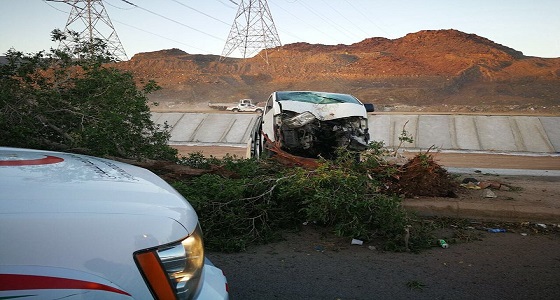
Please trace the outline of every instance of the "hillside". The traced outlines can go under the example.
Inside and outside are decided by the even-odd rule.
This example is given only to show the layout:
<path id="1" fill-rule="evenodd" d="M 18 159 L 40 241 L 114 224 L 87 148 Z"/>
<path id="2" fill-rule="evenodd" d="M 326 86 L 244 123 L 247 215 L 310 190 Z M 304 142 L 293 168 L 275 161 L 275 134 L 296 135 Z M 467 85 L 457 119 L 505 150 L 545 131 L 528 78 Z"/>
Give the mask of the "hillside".
<path id="1" fill-rule="evenodd" d="M 228 58 L 222 61 L 216 55 L 192 55 L 176 49 L 137 54 L 131 60 L 119 63 L 119 67 L 131 71 L 141 80 L 154 79 L 164 88 L 151 96 L 151 99 L 169 107 L 205 106 L 209 102 L 234 102 L 242 98 L 251 98 L 263 102 L 273 90 L 320 90 L 353 94 L 365 102 L 374 103 L 380 109 L 390 111 L 420 111 L 497 112 L 560 113 L 560 58 L 542 58 L 525 56 L 520 52 L 482 37 L 453 30 L 438 30 L 412 33 L 398 39 L 370 38 L 351 45 L 326 45 L 302 43 L 289 44 L 269 50 L 249 59 Z M 268 65 L 265 60 L 263 56 L 268 56 Z"/>

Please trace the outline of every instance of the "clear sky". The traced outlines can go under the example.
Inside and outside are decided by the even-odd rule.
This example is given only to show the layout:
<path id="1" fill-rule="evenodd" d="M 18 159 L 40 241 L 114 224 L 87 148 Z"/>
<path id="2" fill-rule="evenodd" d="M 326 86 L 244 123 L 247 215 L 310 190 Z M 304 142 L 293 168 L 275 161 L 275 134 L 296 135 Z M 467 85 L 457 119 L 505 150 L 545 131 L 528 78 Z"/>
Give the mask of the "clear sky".
<path id="1" fill-rule="evenodd" d="M 394 39 L 422 30 L 453 29 L 475 34 L 522 52 L 527 56 L 550 57 L 560 57 L 560 0 L 337 0 L 267 0 L 282 44 L 301 42 L 327 44 L 352 44 L 371 37 L 382 37 Z M 177 48 L 192 54 L 221 54 L 238 8 L 233 2 L 239 3 L 243 0 L 129 0 L 135 7 L 122 0 L 104 0 L 105 7 L 129 58 L 138 53 Z M 54 28 L 64 29 L 70 12 L 70 4 L 40 0 L 0 0 L 0 56 L 12 47 L 17 50 L 30 53 L 57 47 L 50 39 L 50 33 Z M 236 51 L 231 55 L 240 57 Z"/>

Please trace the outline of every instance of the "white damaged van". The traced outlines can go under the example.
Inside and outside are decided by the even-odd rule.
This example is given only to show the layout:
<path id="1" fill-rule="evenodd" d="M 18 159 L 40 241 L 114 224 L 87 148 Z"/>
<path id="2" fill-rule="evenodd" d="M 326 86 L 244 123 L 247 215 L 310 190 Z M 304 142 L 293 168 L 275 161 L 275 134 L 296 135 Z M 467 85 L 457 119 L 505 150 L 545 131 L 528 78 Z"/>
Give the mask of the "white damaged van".
<path id="1" fill-rule="evenodd" d="M 205 257 L 202 236 L 196 212 L 184 198 L 164 181 L 148 170 L 111 160 L 75 154 L 0 147 L 0 299 L 228 299 L 227 281 L 221 270 L 212 265 Z"/>

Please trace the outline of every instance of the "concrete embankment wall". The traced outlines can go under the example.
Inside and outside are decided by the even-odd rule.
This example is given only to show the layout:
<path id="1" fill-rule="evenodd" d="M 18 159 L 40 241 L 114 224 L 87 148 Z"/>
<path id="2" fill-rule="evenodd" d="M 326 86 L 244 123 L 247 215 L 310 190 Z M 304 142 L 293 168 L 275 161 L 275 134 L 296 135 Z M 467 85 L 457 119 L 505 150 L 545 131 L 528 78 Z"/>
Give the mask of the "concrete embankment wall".
<path id="1" fill-rule="evenodd" d="M 386 145 L 393 147 L 400 144 L 399 137 L 404 130 L 413 137 L 414 143 L 404 143 L 405 148 L 427 149 L 433 146 L 443 150 L 497 151 L 510 152 L 560 153 L 560 117 L 518 116 L 486 116 L 464 115 L 373 115 L 369 117 L 370 135 L 373 140 L 384 141 Z"/>
<path id="2" fill-rule="evenodd" d="M 433 146 L 441 150 L 535 153 L 560 153 L 560 117 L 522 116 L 443 115 L 397 115 L 371 114 L 369 118 L 369 124 L 371 140 L 382 141 L 389 147 L 395 147 L 399 145 L 399 137 L 404 129 L 413 139 L 414 143 L 403 143 L 402 148 L 425 150 Z M 152 113 L 152 119 L 157 123 L 162 125 L 166 123 L 171 127 L 170 145 L 216 145 L 245 147 L 250 140 L 250 132 L 259 115 L 244 113 Z"/>

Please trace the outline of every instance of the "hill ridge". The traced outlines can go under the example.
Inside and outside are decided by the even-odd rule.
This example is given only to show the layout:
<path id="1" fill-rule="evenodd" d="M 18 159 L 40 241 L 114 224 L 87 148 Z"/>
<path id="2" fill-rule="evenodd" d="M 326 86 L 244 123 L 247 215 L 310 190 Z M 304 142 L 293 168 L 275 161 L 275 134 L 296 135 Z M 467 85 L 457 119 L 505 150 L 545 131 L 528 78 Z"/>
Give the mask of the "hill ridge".
<path id="1" fill-rule="evenodd" d="M 365 101 L 387 106 L 443 106 L 458 106 L 473 107 L 490 106 L 520 109 L 555 109 L 560 105 L 560 58 L 544 58 L 525 56 L 522 52 L 471 33 L 467 33 L 454 29 L 439 30 L 423 30 L 394 39 L 372 37 L 353 44 L 324 45 L 299 42 L 261 51 L 258 55 L 248 59 L 227 58 L 221 62 L 218 55 L 189 54 L 177 48 L 137 54 L 129 61 L 119 63 L 119 67 L 129 70 L 141 79 L 155 79 L 164 89 L 150 97 L 155 101 L 167 101 L 189 103 L 232 102 L 242 98 L 253 98 L 263 102 L 272 91 L 286 89 L 317 90 L 350 93 Z M 263 58 L 268 57 L 268 63 Z"/>

